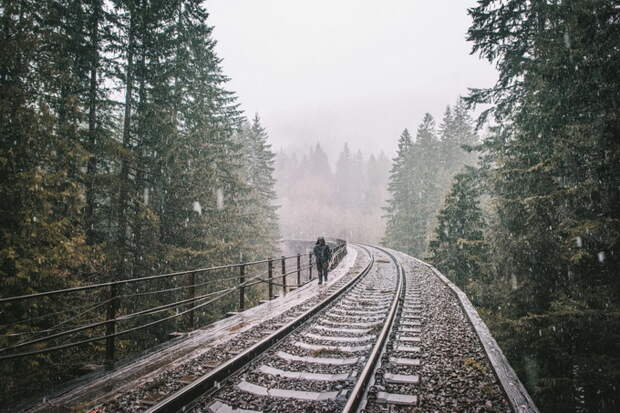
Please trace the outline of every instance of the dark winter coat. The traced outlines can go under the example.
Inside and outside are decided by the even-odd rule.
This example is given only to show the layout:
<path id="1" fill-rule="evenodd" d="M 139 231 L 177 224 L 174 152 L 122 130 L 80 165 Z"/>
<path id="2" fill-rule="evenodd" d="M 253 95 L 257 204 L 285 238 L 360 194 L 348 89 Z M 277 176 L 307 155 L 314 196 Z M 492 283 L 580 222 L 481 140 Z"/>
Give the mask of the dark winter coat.
<path id="1" fill-rule="evenodd" d="M 315 257 L 318 265 L 322 265 L 328 263 L 331 257 L 331 250 L 329 246 L 325 243 L 324 239 L 320 239 L 315 245 L 313 251 Z"/>

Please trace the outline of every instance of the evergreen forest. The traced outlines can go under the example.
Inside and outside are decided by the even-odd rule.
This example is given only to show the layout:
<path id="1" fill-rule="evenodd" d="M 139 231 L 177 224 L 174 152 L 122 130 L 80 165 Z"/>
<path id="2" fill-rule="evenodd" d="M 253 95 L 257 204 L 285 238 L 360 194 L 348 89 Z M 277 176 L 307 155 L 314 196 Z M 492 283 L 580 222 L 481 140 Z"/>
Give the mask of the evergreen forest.
<path id="1" fill-rule="evenodd" d="M 282 235 L 290 239 L 313 239 L 319 234 L 329 234 L 333 237 L 379 244 L 384 232 L 384 224 L 382 208 L 387 197 L 387 183 L 391 160 L 382 152 L 366 156 L 359 150 L 352 150 L 346 142 L 334 162 L 330 162 L 329 157 L 318 142 L 302 155 L 294 151 L 281 150 L 277 152 L 275 164 L 276 188 L 278 199 L 280 224 Z"/>
<path id="2" fill-rule="evenodd" d="M 386 246 L 429 262 L 468 295 L 542 413 L 614 413 L 620 411 L 620 8 L 616 0 L 479 0 L 470 3 L 467 39 L 471 54 L 494 66 L 499 76 L 493 86 L 457 92 L 441 113 L 427 113 L 380 139 L 398 143 L 392 160 L 378 145 L 367 148 L 351 140 L 331 160 L 319 141 L 303 143 L 305 151 L 273 150 L 265 119 L 245 113 L 219 58 L 211 18 L 204 0 L 0 0 L 0 301 L 0 343 L 0 408 L 20 408 L 87 375 L 139 356 L 181 334 L 220 319 L 226 313 L 257 304 L 265 294 L 263 284 L 238 296 L 210 298 L 238 287 L 239 273 L 218 267 L 278 256 L 282 239 L 313 240 L 319 235 Z M 116 340 L 114 357 L 105 358 L 107 336 L 121 327 L 109 326 L 118 314 L 127 315 L 126 334 Z M 107 289 L 108 283 L 159 275 L 151 285 Z M 65 300 L 45 293 L 94 284 L 107 288 L 80 291 Z M 200 278 L 174 279 L 176 272 L 211 267 L 219 269 Z M 194 305 L 199 284 L 200 310 L 190 316 L 172 304 Z M 41 293 L 43 298 L 29 301 L 10 300 Z M 92 331 L 79 327 L 90 322 L 97 328 Z"/>
<path id="3" fill-rule="evenodd" d="M 275 203 L 274 156 L 258 115 L 248 120 L 239 109 L 236 95 L 227 88 L 228 79 L 222 71 L 206 9 L 200 0 L 125 0 L 59 1 L 11 0 L 0 2 L 0 231 L 0 288 L 4 298 L 71 287 L 264 258 L 274 253 L 279 235 Z M 69 350 L 2 362 L 0 405 L 42 391 L 77 375 L 87 362 L 100 362 L 101 341 L 75 351 Z M 20 303 L 2 306 L 0 347 L 14 344 L 84 321 L 76 302 L 49 299 L 30 306 Z M 117 357 L 122 358 L 168 338 L 167 333 L 183 327 L 175 319 L 155 330 L 139 331 L 120 341 Z M 138 304 L 156 306 L 165 298 L 133 292 L 135 298 L 120 305 L 134 312 Z M 203 322 L 223 310 L 212 306 Z M 74 320 L 66 325 L 67 310 Z M 99 296 L 80 297 L 95 302 Z M 82 332 L 81 339 L 89 339 L 89 332 Z"/>
<path id="4" fill-rule="evenodd" d="M 469 95 L 447 109 L 438 127 L 430 114 L 424 117 L 414 135 L 405 128 L 400 137 L 389 180 L 390 198 L 387 205 L 385 244 L 431 262 L 465 292 L 477 308 L 542 412 L 617 412 L 620 408 L 620 265 L 620 113 L 618 94 L 620 87 L 620 15 L 616 1 L 565 1 L 481 0 L 468 11 L 473 21 L 467 34 L 474 53 L 496 65 L 500 79 L 489 89 L 471 89 Z M 481 137 L 477 137 L 467 109 L 483 108 L 477 124 Z"/>

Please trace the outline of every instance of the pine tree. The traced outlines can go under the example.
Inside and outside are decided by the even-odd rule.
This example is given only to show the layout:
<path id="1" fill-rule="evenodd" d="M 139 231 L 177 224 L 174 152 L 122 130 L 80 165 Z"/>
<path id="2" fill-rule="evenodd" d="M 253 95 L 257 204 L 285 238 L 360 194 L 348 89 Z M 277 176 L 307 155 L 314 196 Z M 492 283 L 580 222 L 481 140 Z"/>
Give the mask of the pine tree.
<path id="1" fill-rule="evenodd" d="M 449 190 L 453 176 L 461 170 L 464 165 L 474 165 L 476 160 L 469 150 L 477 141 L 477 137 L 474 131 L 473 123 L 471 116 L 464 100 L 459 97 L 455 105 L 447 107 L 443 118 L 439 128 L 439 134 L 440 138 L 438 156 L 439 156 L 440 174 L 439 184 L 441 194 L 440 199 L 443 199 Z"/>
<path id="2" fill-rule="evenodd" d="M 252 244 L 253 248 L 243 255 L 249 258 L 256 259 L 263 257 L 272 256 L 275 252 L 274 247 L 280 236 L 277 212 L 274 171 L 275 155 L 271 150 L 268 140 L 268 133 L 261 124 L 257 113 L 251 123 L 244 122 L 240 132 L 241 144 L 243 148 L 245 164 L 243 178 L 252 187 L 248 198 L 245 202 L 250 226 Z"/>
<path id="3" fill-rule="evenodd" d="M 79 183 L 86 154 L 80 143 L 80 100 L 73 94 L 79 82 L 72 53 L 72 35 L 67 31 L 66 20 L 60 21 L 58 13 L 66 4 L 50 4 L 24 0 L 0 3 L 0 90 L 0 288 L 3 296 L 14 296 L 64 288 L 79 285 L 83 273 L 91 271 L 97 264 L 97 256 L 87 244 L 81 221 L 85 193 Z M 12 344 L 35 331 L 47 329 L 59 321 L 58 312 L 67 304 L 75 304 L 73 300 L 66 303 L 51 301 L 43 305 L 30 307 L 20 303 L 2 306 L 0 348 Z M 67 377 L 58 366 L 64 355 L 56 354 L 1 363 L 0 375 L 8 379 L 0 394 L 0 404 L 6 406 L 23 392 L 15 391 L 17 383 L 29 382 L 34 390 L 49 383 L 49 373 Z M 36 319 L 30 323 L 17 322 L 31 317 Z M 55 49 L 47 47 L 53 42 Z M 26 373 L 17 376 L 16 371 Z"/>
<path id="4" fill-rule="evenodd" d="M 449 106 L 447 106 L 441 123 L 439 126 L 439 132 L 441 144 L 440 147 L 440 163 L 442 167 L 442 170 L 447 171 L 453 168 L 456 160 L 456 153 L 459 149 L 458 140 L 455 129 L 455 124 L 453 109 Z"/>
<path id="5" fill-rule="evenodd" d="M 417 256 L 422 256 L 426 251 L 434 226 L 435 216 L 440 206 L 441 194 L 441 179 L 442 171 L 439 160 L 441 155 L 439 143 L 435 130 L 435 123 L 433 117 L 427 113 L 418 128 L 410 166 L 412 192 L 413 200 L 410 206 L 411 219 L 414 224 L 413 233 L 412 253 Z"/>
<path id="6" fill-rule="evenodd" d="M 85 146 L 89 152 L 85 182 L 86 188 L 86 203 L 84 220 L 87 236 L 87 242 L 91 245 L 95 243 L 95 227 L 96 221 L 95 217 L 96 201 L 95 177 L 97 172 L 98 151 L 97 146 L 99 139 L 98 121 L 100 109 L 101 49 L 101 29 L 103 17 L 101 0 L 92 0 L 87 30 L 89 38 L 85 53 L 87 57 L 86 68 L 88 72 L 88 94 L 85 100 L 88 108 L 88 125 L 87 142 Z"/>
<path id="7" fill-rule="evenodd" d="M 321 235 L 326 235 L 367 242 L 379 242 L 384 233 L 384 224 L 381 216 L 383 203 L 387 196 L 386 189 L 390 165 L 389 159 L 382 152 L 378 158 L 372 154 L 367 160 L 360 151 L 354 152 L 347 143 L 339 157 L 333 177 L 329 172 L 329 164 L 323 150 L 318 151 L 314 145 L 310 150 L 311 156 L 304 155 L 300 163 L 294 152 L 289 155 L 282 150 L 278 153 L 276 165 L 277 191 L 281 205 L 280 212 L 283 236 L 291 238 L 311 238 Z M 318 162 L 318 167 L 312 162 Z"/>
<path id="8" fill-rule="evenodd" d="M 386 229 L 383 241 L 385 245 L 398 250 L 410 253 L 413 253 L 413 244 L 414 228 L 410 218 L 411 208 L 414 202 L 411 184 L 410 168 L 413 146 L 412 138 L 408 130 L 404 129 L 400 136 L 398 143 L 397 156 L 394 158 L 389 178 L 388 189 L 390 197 L 385 208 Z"/>
<path id="9" fill-rule="evenodd" d="M 526 381 L 543 411 L 613 411 L 618 409 L 618 338 L 617 334 L 619 285 L 618 243 L 620 239 L 619 191 L 620 128 L 617 93 L 620 79 L 619 23 L 616 3 L 612 1 L 527 2 L 522 0 L 487 1 L 470 10 L 473 21 L 467 36 L 474 42 L 474 51 L 497 66 L 500 72 L 499 82 L 491 89 L 473 90 L 468 99 L 475 104 L 495 103 L 484 115 L 493 115 L 497 126 L 482 148 L 485 152 L 490 194 L 496 207 L 496 222 L 490 235 L 493 240 L 492 266 L 497 269 L 497 280 L 512 280 L 515 290 L 495 316 L 508 318 L 499 336 L 511 337 L 504 342 L 521 374 L 527 371 L 521 358 L 527 356 L 539 370 L 540 382 L 526 376 Z"/>
<path id="10" fill-rule="evenodd" d="M 452 130 L 460 150 L 460 156 L 457 156 L 457 160 L 466 163 L 473 160 L 468 155 L 469 151 L 463 151 L 464 147 L 470 147 L 478 143 L 478 137 L 474 129 L 474 123 L 470 113 L 470 110 L 465 100 L 460 96 L 453 107 Z"/>
<path id="11" fill-rule="evenodd" d="M 438 222 L 435 232 L 435 238 L 429 245 L 431 262 L 462 289 L 473 280 L 482 280 L 483 268 L 488 259 L 488 247 L 484 239 L 485 222 L 483 218 L 482 210 L 479 205 L 480 187 L 479 176 L 473 168 L 469 167 L 462 173 L 455 175 L 450 192 L 446 197 L 443 208 L 438 215 Z"/>
<path id="12" fill-rule="evenodd" d="M 399 149 L 392 168 L 388 188 L 391 197 L 386 208 L 387 215 L 385 243 L 393 248 L 402 250 L 416 256 L 421 256 L 426 250 L 433 226 L 433 219 L 439 207 L 440 191 L 439 173 L 441 170 L 438 164 L 440 158 L 439 145 L 435 131 L 435 123 L 433 117 L 427 113 L 418 127 L 415 143 L 411 142 L 411 137 L 408 131 L 404 131 L 399 142 Z"/>
<path id="13" fill-rule="evenodd" d="M 334 174 L 334 184 L 336 188 L 334 201 L 346 207 L 353 207 L 355 201 L 353 197 L 353 190 L 351 187 L 353 168 L 353 157 L 347 142 L 345 143 L 336 163 L 336 166 Z"/>
<path id="14" fill-rule="evenodd" d="M 315 175 L 318 179 L 325 180 L 330 180 L 333 178 L 327 155 L 319 143 L 317 143 L 314 148 L 310 153 L 308 161 L 311 166 L 307 168 L 307 172 Z"/>
<path id="15" fill-rule="evenodd" d="M 0 144 L 1 192 L 0 208 L 2 239 L 0 243 L 0 270 L 6 289 L 4 295 L 16 295 L 66 286 L 76 282 L 76 275 L 84 268 L 89 267 L 88 262 L 91 258 L 80 223 L 84 192 L 77 182 L 79 170 L 86 155 L 77 138 L 78 102 L 68 97 L 61 104 L 58 98 L 62 95 L 56 79 L 60 77 L 72 78 L 71 68 L 60 64 L 62 57 L 54 53 L 45 55 L 40 50 L 45 41 L 38 35 L 50 28 L 37 26 L 52 10 L 24 1 L 2 5 L 1 27 L 4 38 L 1 51 L 3 58 L 0 67 L 0 113 L 1 125 Z M 60 107 L 65 111 L 63 122 Z"/>
<path id="16" fill-rule="evenodd" d="M 335 188 L 334 201 L 347 210 L 358 210 L 362 201 L 361 195 L 365 186 L 364 177 L 364 171 L 362 165 L 363 161 L 361 153 L 353 154 L 346 142 L 337 161 L 334 176 L 334 182 Z"/>

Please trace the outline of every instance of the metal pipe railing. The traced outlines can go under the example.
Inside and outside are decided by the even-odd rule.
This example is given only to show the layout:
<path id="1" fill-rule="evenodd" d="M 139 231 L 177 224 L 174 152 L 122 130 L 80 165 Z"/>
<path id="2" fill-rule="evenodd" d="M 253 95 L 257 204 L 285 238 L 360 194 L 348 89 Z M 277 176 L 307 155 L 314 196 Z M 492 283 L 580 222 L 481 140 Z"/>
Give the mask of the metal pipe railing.
<path id="1" fill-rule="evenodd" d="M 270 258 L 265 260 L 256 261 L 211 267 L 197 269 L 142 277 L 107 282 L 50 291 L 46 292 L 29 294 L 18 296 L 0 298 L 0 304 L 37 298 L 45 297 L 72 292 L 77 292 L 108 287 L 114 285 L 122 285 L 150 281 L 158 279 L 165 279 L 185 275 L 226 269 L 237 268 L 243 265 L 246 266 L 255 265 L 269 262 Z M 297 256 L 289 256 L 285 259 L 291 259 Z"/>
<path id="2" fill-rule="evenodd" d="M 191 330 L 198 325 L 197 310 L 224 298 L 238 290 L 238 308 L 242 311 L 246 309 L 246 296 L 249 288 L 267 283 L 267 296 L 270 300 L 274 298 L 274 287 L 281 288 L 283 295 L 291 288 L 298 288 L 313 280 L 312 274 L 314 262 L 313 253 L 309 252 L 307 265 L 301 266 L 301 254 L 279 257 L 281 273 L 274 273 L 274 257 L 262 260 L 190 270 L 81 286 L 11 297 L 0 298 L 0 305 L 26 304 L 36 299 L 57 296 L 66 297 L 74 293 L 108 289 L 104 300 L 92 306 L 92 301 L 88 305 L 34 317 L 26 318 L 0 326 L 9 332 L 3 336 L 9 339 L 29 334 L 31 338 L 0 348 L 0 353 L 10 353 L 0 356 L 0 360 L 6 360 L 70 348 L 97 341 L 105 341 L 105 362 L 107 366 L 113 365 L 116 351 L 115 337 L 136 331 L 184 316 L 184 325 Z M 122 314 L 124 308 L 128 310 L 136 303 L 127 301 L 123 308 L 123 299 L 135 297 L 157 297 L 161 294 L 185 290 L 184 298 L 168 303 L 152 305 L 148 308 Z M 142 282 L 148 283 L 158 280 L 169 280 L 181 276 L 185 277 L 184 285 L 169 286 L 169 284 L 158 290 L 141 291 L 130 294 L 121 294 L 121 288 L 125 285 Z M 34 345 L 41 345 L 61 338 L 100 328 L 105 328 L 105 334 L 99 336 L 24 352 L 11 353 L 15 350 Z M 71 317 L 51 327 L 47 326 L 40 330 L 24 332 L 10 333 L 11 328 L 21 329 L 24 323 L 40 321 L 70 313 Z M 120 323 L 175 309 L 177 314 L 167 315 L 157 320 L 119 331 Z M 339 263 L 346 252 L 346 243 L 343 241 L 334 248 L 330 269 Z M 87 324 L 73 325 L 87 313 L 91 313 L 105 305 L 104 319 L 91 318 Z M 198 294 L 197 289 L 217 283 L 237 282 L 233 286 Z M 235 271 L 239 272 L 232 276 L 212 278 L 205 281 L 198 279 L 212 271 Z M 267 271 L 258 271 L 247 277 L 247 269 L 267 263 Z M 287 276 L 297 273 L 297 283 L 293 285 L 288 283 Z M 294 266 L 287 271 L 286 260 L 294 260 Z M 92 295 L 84 297 L 80 295 L 70 299 L 83 299 L 92 300 Z M 307 271 L 308 279 L 302 283 L 302 271 Z M 60 326 L 70 327 L 60 332 Z M 33 304 L 33 308 L 37 309 L 42 307 Z M 50 333 L 43 336 L 35 336 L 45 333 Z M 260 288 L 254 292 L 262 293 Z M 180 306 L 186 308 L 179 311 Z M 31 329 L 36 327 L 32 324 Z"/>

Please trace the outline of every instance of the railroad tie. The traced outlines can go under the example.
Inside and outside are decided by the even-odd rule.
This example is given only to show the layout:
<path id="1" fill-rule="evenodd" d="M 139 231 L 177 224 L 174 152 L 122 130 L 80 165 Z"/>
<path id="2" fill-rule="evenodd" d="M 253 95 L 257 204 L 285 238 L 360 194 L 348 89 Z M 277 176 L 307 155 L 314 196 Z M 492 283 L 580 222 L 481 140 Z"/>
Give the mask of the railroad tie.
<path id="1" fill-rule="evenodd" d="M 411 346 L 403 345 L 399 345 L 395 347 L 395 351 L 404 352 L 420 352 L 421 350 L 419 346 Z"/>
<path id="2" fill-rule="evenodd" d="M 408 343 L 417 343 L 421 341 L 420 337 L 416 336 L 402 336 L 402 335 L 397 338 L 398 341 Z"/>
<path id="3" fill-rule="evenodd" d="M 346 326 L 338 327 L 327 327 L 319 325 L 315 325 L 317 326 L 312 326 L 312 329 L 335 332 L 340 333 L 360 334 L 360 335 L 368 333 L 372 329 L 368 328 L 346 328 Z"/>
<path id="4" fill-rule="evenodd" d="M 389 360 L 390 363 L 395 364 L 409 366 L 420 366 L 421 364 L 420 359 L 414 359 L 398 357 L 390 357 Z"/>
<path id="5" fill-rule="evenodd" d="M 373 301 L 372 305 L 361 304 L 357 299 L 355 302 L 348 301 L 344 301 L 338 304 L 339 307 L 355 309 L 373 309 L 371 310 L 389 308 L 391 302 L 387 301 L 383 301 L 379 302 Z"/>
<path id="6" fill-rule="evenodd" d="M 277 351 L 276 356 L 282 359 L 289 361 L 296 361 L 300 362 L 320 364 L 329 365 L 352 365 L 357 363 L 360 359 L 359 357 L 341 358 L 312 357 L 308 356 L 298 356 L 287 353 L 283 351 Z"/>
<path id="7" fill-rule="evenodd" d="M 417 375 L 399 374 L 395 374 L 387 372 L 384 375 L 384 379 L 387 383 L 406 384 L 419 384 L 419 376 Z"/>
<path id="8" fill-rule="evenodd" d="M 377 335 L 365 335 L 352 337 L 340 336 L 329 336 L 311 333 L 303 333 L 302 335 L 313 339 L 320 340 L 340 342 L 355 342 L 355 343 L 359 342 L 368 341 L 374 339 Z"/>
<path id="9" fill-rule="evenodd" d="M 408 406 L 417 404 L 417 396 L 413 395 L 409 395 L 399 394 L 384 392 L 378 392 L 376 401 L 379 403 L 388 404 L 399 405 L 403 405 Z"/>
<path id="10" fill-rule="evenodd" d="M 406 327 L 400 326 L 398 330 L 401 333 L 421 333 L 421 328 L 419 327 Z"/>
<path id="11" fill-rule="evenodd" d="M 323 345 L 319 345 L 311 344 L 301 341 L 295 341 L 293 344 L 298 347 L 308 350 L 319 351 L 331 351 L 348 352 L 350 353 L 363 351 L 367 350 L 371 347 L 370 345 L 352 346 L 341 346 Z"/>
<path id="12" fill-rule="evenodd" d="M 346 327 L 361 328 L 369 329 L 374 327 L 377 325 L 384 323 L 381 321 L 368 321 L 364 322 L 338 321 L 324 319 L 319 321 L 320 324 L 327 324 L 332 325 L 341 326 L 346 329 Z"/>
<path id="13" fill-rule="evenodd" d="M 317 381 L 344 381 L 349 380 L 355 377 L 357 373 L 355 370 L 348 373 L 333 374 L 325 373 L 317 373 L 302 371 L 291 371 L 283 370 L 266 365 L 262 365 L 258 370 L 265 374 L 293 379 Z"/>
<path id="14" fill-rule="evenodd" d="M 400 326 L 413 328 L 414 327 L 418 327 L 422 326 L 422 321 L 420 320 L 409 320 L 403 321 L 402 318 L 399 324 Z"/>
<path id="15" fill-rule="evenodd" d="M 262 411 L 239 408 L 234 408 L 220 401 L 215 401 L 207 407 L 210 413 L 262 413 Z"/>
<path id="16" fill-rule="evenodd" d="M 357 316 L 371 317 L 374 318 L 379 317 L 384 317 L 387 312 L 387 309 L 373 310 L 349 310 L 336 308 L 330 311 L 330 314 L 333 314 L 344 317 Z"/>
<path id="17" fill-rule="evenodd" d="M 341 395 L 342 391 L 313 392 L 309 391 L 292 390 L 275 388 L 269 388 L 244 381 L 239 382 L 236 387 L 240 390 L 257 395 L 264 396 L 282 398 L 293 398 L 301 400 L 317 401 L 332 400 L 336 399 Z"/>

